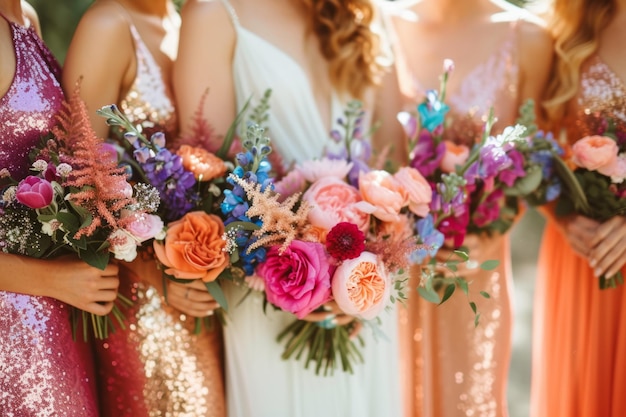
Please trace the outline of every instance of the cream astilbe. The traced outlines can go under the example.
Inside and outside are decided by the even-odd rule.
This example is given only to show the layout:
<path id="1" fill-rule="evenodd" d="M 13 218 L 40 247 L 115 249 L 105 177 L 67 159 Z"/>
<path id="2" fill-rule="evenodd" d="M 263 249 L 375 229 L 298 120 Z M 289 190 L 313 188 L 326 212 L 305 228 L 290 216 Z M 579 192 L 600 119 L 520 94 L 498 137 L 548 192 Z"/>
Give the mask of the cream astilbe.
<path id="1" fill-rule="evenodd" d="M 262 222 L 261 227 L 253 232 L 253 236 L 258 239 L 248 247 L 248 253 L 260 247 L 272 244 L 281 244 L 281 254 L 289 245 L 295 239 L 309 227 L 307 220 L 309 205 L 304 201 L 295 209 L 300 200 L 300 193 L 292 195 L 283 201 L 279 201 L 280 194 L 273 192 L 270 187 L 266 187 L 264 191 L 261 191 L 261 184 L 252 184 L 241 178 L 231 174 L 230 178 L 240 186 L 246 193 L 247 197 L 250 201 L 250 207 L 245 214 L 250 218 L 258 217 Z"/>

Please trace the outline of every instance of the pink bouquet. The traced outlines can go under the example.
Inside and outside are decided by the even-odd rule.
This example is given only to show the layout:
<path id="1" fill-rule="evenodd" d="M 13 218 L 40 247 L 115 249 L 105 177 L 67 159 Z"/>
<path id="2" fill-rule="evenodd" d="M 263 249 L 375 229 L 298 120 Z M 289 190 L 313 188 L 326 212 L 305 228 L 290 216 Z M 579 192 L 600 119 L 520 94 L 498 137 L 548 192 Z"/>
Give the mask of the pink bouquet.
<path id="1" fill-rule="evenodd" d="M 164 223 L 153 213 L 158 205 L 158 195 L 150 188 L 133 188 L 127 180 L 125 170 L 117 166 L 117 159 L 106 144 L 96 136 L 91 127 L 84 104 L 76 91 L 70 98 L 59 118 L 59 125 L 52 130 L 52 136 L 44 140 L 41 147 L 34 149 L 31 154 L 33 174 L 18 182 L 10 178 L 10 174 L 4 170 L 2 180 L 9 183 L 3 194 L 3 203 L 0 212 L 0 244 L 5 252 L 21 254 L 38 258 L 47 258 L 72 253 L 94 267 L 105 269 L 112 254 L 117 259 L 130 262 L 137 256 L 137 248 L 144 242 L 162 233 Z M 82 312 L 84 323 L 92 322 L 95 338 L 106 338 L 109 329 L 113 329 L 112 321 L 109 316 L 103 317 Z M 112 313 L 123 328 L 123 316 L 118 307 L 114 306 Z M 129 303 L 124 297 L 119 296 L 120 302 Z"/>

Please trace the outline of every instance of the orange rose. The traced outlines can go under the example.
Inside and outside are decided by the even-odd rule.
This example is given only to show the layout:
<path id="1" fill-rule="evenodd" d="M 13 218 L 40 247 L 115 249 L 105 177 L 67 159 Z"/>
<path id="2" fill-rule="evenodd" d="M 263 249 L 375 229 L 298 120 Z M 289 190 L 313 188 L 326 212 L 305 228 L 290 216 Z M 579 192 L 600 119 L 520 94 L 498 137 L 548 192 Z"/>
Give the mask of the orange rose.
<path id="1" fill-rule="evenodd" d="M 183 167 L 187 170 L 193 173 L 195 178 L 199 181 L 209 181 L 213 179 L 224 175 L 227 169 L 224 161 L 213 154 L 201 148 L 194 147 L 187 145 L 182 145 L 177 153 L 182 159 Z"/>
<path id="2" fill-rule="evenodd" d="M 165 272 L 179 279 L 201 279 L 205 282 L 210 282 L 215 280 L 227 266 L 229 262 L 227 254 L 224 250 L 226 243 L 222 238 L 224 231 L 224 224 L 218 216 L 208 214 L 202 211 L 196 211 L 185 214 L 180 220 L 172 222 L 168 226 L 167 234 L 164 241 L 154 241 L 154 247 L 156 256 L 161 263 L 166 266 Z"/>

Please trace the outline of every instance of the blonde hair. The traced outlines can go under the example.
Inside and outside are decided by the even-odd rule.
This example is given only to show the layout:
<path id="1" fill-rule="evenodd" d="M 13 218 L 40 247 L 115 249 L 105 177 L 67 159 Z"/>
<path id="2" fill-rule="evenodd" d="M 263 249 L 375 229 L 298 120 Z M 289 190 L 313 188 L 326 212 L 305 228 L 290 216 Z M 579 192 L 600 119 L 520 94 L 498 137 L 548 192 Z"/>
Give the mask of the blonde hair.
<path id="1" fill-rule="evenodd" d="M 609 23 L 611 16 L 616 10 L 615 0 L 554 0 L 551 14 L 549 27 L 555 40 L 555 62 L 551 79 L 547 91 L 547 97 L 543 104 L 551 123 L 556 123 L 564 117 L 567 104 L 576 95 L 580 81 L 580 73 L 583 62 L 598 50 L 599 36 L 603 28 Z"/>
<path id="2" fill-rule="evenodd" d="M 346 92 L 356 98 L 362 98 L 367 88 L 377 84 L 383 71 L 383 67 L 378 58 L 380 51 L 380 41 L 378 37 L 372 30 L 371 25 L 375 16 L 375 10 L 370 0 L 303 0 L 304 4 L 311 10 L 311 29 L 318 39 L 322 54 L 329 63 L 330 78 L 333 86 L 342 92 Z"/>

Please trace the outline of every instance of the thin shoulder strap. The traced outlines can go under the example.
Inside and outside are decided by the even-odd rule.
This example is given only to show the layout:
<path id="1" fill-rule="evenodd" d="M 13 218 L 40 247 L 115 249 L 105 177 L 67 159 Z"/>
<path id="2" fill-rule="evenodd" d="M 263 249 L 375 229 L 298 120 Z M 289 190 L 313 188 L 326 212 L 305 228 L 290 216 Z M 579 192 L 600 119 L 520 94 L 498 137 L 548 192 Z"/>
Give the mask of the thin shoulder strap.
<path id="1" fill-rule="evenodd" d="M 221 0 L 222 3 L 226 9 L 230 16 L 231 20 L 233 24 L 236 28 L 240 26 L 239 20 L 235 10 L 228 0 Z"/>

